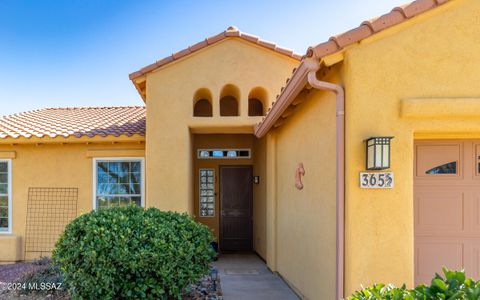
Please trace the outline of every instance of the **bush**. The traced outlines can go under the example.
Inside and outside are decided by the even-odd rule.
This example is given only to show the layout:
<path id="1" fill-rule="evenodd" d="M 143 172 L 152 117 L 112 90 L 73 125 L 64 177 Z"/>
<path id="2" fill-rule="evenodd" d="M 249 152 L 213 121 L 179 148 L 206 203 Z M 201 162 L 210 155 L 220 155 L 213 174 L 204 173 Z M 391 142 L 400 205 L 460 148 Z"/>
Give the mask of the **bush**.
<path id="1" fill-rule="evenodd" d="M 381 300 L 379 299 L 391 300 L 395 299 L 396 300 L 404 299 L 408 294 L 405 288 L 406 287 L 398 288 L 392 285 L 376 284 L 371 287 L 366 288 L 360 291 L 355 292 L 353 295 L 347 298 L 349 300 Z"/>
<path id="2" fill-rule="evenodd" d="M 53 255 L 53 262 L 61 268 L 73 299 L 162 299 L 175 298 L 180 299 L 183 291 L 188 285 L 197 281 L 208 272 L 214 253 L 210 245 L 213 237 L 208 227 L 195 222 L 189 215 L 170 212 L 163 212 L 154 208 L 145 209 L 134 206 L 128 206 L 95 210 L 76 219 L 68 225 L 56 245 Z"/>
<path id="3" fill-rule="evenodd" d="M 443 270 L 445 278 L 437 274 L 432 280 L 430 286 L 424 285 L 420 285 L 411 290 L 407 290 L 405 286 L 401 288 L 397 288 L 392 285 L 377 284 L 356 292 L 351 296 L 346 299 L 351 300 L 436 300 L 446 299 L 453 300 L 476 300 L 480 299 L 480 281 L 476 282 L 470 278 L 466 278 L 464 271 L 452 271 L 445 268 Z"/>

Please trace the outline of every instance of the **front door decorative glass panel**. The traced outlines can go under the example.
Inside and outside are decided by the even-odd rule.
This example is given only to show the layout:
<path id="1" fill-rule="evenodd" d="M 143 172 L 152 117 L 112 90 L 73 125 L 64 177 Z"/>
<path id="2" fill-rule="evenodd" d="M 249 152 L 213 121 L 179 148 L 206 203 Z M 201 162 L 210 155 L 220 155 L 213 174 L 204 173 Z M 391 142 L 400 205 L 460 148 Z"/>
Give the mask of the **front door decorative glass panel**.
<path id="1" fill-rule="evenodd" d="M 251 153 L 250 149 L 199 149 L 197 152 L 197 158 L 202 159 L 242 159 L 249 158 L 251 157 Z"/>
<path id="2" fill-rule="evenodd" d="M 214 186 L 215 180 L 215 174 L 214 169 L 199 169 L 199 212 L 201 217 L 215 217 L 215 190 Z"/>
<path id="3" fill-rule="evenodd" d="M 0 232 L 9 232 L 9 224 L 10 222 L 9 217 L 10 213 L 9 188 L 9 161 L 0 161 Z"/>
<path id="4" fill-rule="evenodd" d="M 96 179 L 97 184 L 96 189 L 96 208 L 102 208 L 114 206 L 122 206 L 131 204 L 142 205 L 142 179 L 143 175 L 142 160 L 97 160 L 96 165 Z"/>

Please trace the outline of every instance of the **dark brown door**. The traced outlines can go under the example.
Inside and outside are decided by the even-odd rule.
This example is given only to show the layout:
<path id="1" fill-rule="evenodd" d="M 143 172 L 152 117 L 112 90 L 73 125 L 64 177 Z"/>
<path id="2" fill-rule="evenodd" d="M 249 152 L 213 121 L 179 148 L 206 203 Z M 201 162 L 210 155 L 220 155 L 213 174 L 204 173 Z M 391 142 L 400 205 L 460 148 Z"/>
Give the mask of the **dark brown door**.
<path id="1" fill-rule="evenodd" d="M 252 193 L 253 183 L 253 172 L 251 166 L 220 166 L 220 194 L 221 206 L 220 247 L 222 251 L 253 251 L 253 246 L 252 239 L 253 237 L 252 210 L 253 191 Z"/>

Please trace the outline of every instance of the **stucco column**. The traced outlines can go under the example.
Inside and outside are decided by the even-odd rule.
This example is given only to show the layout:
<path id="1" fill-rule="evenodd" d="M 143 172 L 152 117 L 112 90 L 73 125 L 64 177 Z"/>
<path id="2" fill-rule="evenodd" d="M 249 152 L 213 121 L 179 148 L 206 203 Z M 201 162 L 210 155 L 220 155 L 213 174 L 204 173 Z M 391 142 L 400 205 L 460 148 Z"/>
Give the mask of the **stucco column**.
<path id="1" fill-rule="evenodd" d="M 212 96 L 212 111 L 213 117 L 217 117 L 220 116 L 220 104 L 219 106 L 220 101 L 220 97 L 219 93 L 216 92 L 216 90 L 211 90 Z"/>
<path id="2" fill-rule="evenodd" d="M 146 193 L 148 207 L 156 207 L 165 211 L 192 212 L 192 163 L 191 140 L 190 133 L 187 127 L 179 126 L 176 128 L 171 128 L 160 133 L 153 131 L 147 133 L 146 154 L 148 163 L 146 167 L 146 178 L 147 188 Z M 147 118 L 147 123 L 151 122 Z M 158 126 L 155 128 L 162 128 Z"/>
<path id="3" fill-rule="evenodd" d="M 239 109 L 240 116 L 245 117 L 249 116 L 248 115 L 248 91 L 244 89 L 242 89 L 240 93 L 240 99 L 238 99 Z"/>
<path id="4" fill-rule="evenodd" d="M 277 186 L 276 185 L 277 180 L 276 177 L 276 138 L 274 133 L 270 133 L 266 135 L 266 150 L 267 154 L 266 156 L 267 182 L 266 205 L 266 232 L 267 248 L 266 261 L 269 268 L 273 271 L 277 271 L 276 253 L 277 255 L 277 224 L 276 220 L 277 216 L 276 197 Z"/>

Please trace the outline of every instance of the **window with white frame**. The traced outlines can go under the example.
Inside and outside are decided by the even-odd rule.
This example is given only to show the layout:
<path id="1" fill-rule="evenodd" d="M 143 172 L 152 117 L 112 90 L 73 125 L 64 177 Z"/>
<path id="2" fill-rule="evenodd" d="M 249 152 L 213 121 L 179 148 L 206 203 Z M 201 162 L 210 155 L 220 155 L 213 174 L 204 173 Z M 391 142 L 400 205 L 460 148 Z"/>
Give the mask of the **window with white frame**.
<path id="1" fill-rule="evenodd" d="M 5 232 L 11 232 L 11 205 L 11 162 L 8 160 L 0 160 L 0 233 Z"/>
<path id="2" fill-rule="evenodd" d="M 116 206 L 122 206 L 131 204 L 135 204 L 139 206 L 143 206 L 143 188 L 144 172 L 143 159 L 94 159 L 95 195 L 95 208 L 102 208 Z"/>

